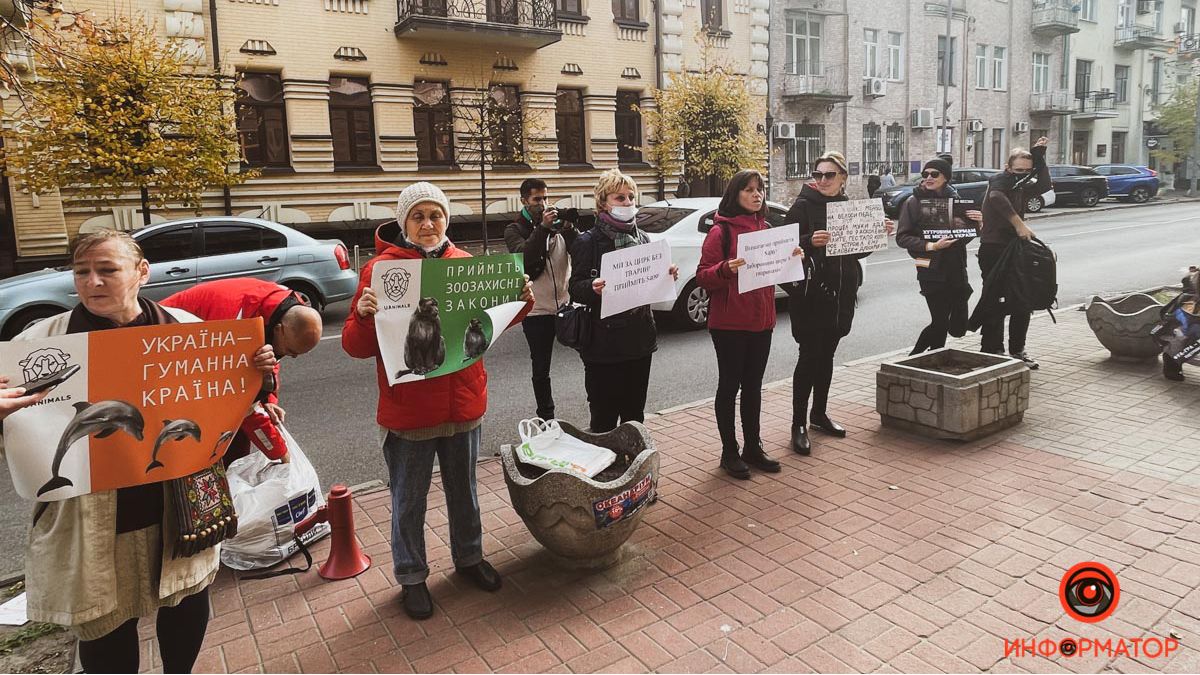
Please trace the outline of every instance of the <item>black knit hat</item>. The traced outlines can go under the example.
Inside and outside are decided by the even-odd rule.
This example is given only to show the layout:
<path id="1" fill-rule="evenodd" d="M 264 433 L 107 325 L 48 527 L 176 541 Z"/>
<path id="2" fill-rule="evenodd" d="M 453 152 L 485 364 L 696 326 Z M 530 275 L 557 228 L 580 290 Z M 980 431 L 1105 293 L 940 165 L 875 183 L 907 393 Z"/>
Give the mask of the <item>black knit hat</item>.
<path id="1" fill-rule="evenodd" d="M 924 165 L 922 171 L 929 169 L 937 170 L 948 179 L 950 178 L 952 171 L 951 163 L 941 158 L 935 158 L 927 161 Z"/>

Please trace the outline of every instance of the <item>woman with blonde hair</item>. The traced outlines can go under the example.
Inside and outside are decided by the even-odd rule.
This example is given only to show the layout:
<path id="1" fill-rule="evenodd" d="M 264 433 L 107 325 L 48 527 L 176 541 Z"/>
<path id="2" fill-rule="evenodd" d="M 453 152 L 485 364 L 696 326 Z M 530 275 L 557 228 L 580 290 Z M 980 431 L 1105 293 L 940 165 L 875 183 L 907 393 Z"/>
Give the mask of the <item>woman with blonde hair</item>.
<path id="1" fill-rule="evenodd" d="M 574 302 L 590 306 L 591 340 L 579 350 L 585 371 L 585 384 L 590 410 L 590 430 L 595 433 L 610 431 L 623 421 L 643 421 L 652 357 L 657 348 L 655 321 L 649 305 L 634 308 L 604 319 L 600 318 L 601 297 L 607 282 L 599 276 L 601 258 L 605 253 L 650 242 L 648 236 L 636 226 L 638 188 L 631 177 L 613 168 L 602 173 L 594 190 L 597 217 L 595 227 L 578 236 L 571 248 L 571 276 L 568 284 L 570 296 Z M 668 262 L 670 275 L 677 278 L 678 269 Z"/>

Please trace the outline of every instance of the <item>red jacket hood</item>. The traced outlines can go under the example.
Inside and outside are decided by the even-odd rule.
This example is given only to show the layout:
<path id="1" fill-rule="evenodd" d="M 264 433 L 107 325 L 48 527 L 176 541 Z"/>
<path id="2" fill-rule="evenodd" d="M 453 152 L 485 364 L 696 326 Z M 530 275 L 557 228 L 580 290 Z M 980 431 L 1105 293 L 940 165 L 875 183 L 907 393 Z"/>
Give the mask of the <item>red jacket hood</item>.
<path id="1" fill-rule="evenodd" d="M 400 229 L 398 221 L 389 221 L 379 226 L 375 233 L 375 249 L 379 258 L 388 259 L 413 259 L 423 257 L 420 250 L 412 247 L 395 244 L 400 235 Z M 447 251 L 440 257 L 449 258 L 470 257 L 470 254 L 458 248 L 450 241 Z"/>

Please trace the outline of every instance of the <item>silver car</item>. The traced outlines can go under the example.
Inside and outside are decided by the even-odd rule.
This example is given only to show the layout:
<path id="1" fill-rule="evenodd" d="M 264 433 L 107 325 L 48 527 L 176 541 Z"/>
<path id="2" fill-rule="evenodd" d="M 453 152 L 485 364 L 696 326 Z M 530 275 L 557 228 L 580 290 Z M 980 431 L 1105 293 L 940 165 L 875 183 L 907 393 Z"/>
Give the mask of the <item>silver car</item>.
<path id="1" fill-rule="evenodd" d="M 150 278 L 143 290 L 144 297 L 158 300 L 202 282 L 233 277 L 252 277 L 283 284 L 304 295 L 316 308 L 351 297 L 356 290 L 358 275 L 352 268 L 346 247 L 337 240 L 317 240 L 289 227 L 261 219 L 221 216 L 184 219 L 158 224 L 136 230 L 131 233 L 141 246 L 150 265 Z M 0 280 L 0 339 L 9 340 L 35 321 L 73 308 L 78 302 L 71 273 L 67 267 L 43 270 Z"/>

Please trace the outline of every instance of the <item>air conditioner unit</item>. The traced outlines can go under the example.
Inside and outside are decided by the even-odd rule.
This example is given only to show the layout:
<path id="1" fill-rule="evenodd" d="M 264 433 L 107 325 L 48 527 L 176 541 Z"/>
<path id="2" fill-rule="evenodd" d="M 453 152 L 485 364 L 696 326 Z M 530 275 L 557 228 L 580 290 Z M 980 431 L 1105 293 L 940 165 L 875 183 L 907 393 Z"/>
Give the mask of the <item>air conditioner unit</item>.
<path id="1" fill-rule="evenodd" d="M 775 123 L 773 131 L 773 137 L 778 140 L 795 139 L 796 135 L 795 133 L 796 123 Z"/>
<path id="2" fill-rule="evenodd" d="M 1147 14 L 1155 12 L 1156 0 L 1137 0 L 1136 7 L 1136 14 Z"/>
<path id="3" fill-rule="evenodd" d="M 1024 133 L 1028 132 L 1029 126 L 1028 122 L 1023 121 L 1019 121 L 1014 123 L 1014 133 Z"/>
<path id="4" fill-rule="evenodd" d="M 1183 34 L 1187 33 L 1187 26 L 1186 22 L 1180 22 L 1175 23 L 1173 28 L 1173 32 L 1177 34 Z"/>
<path id="5" fill-rule="evenodd" d="M 980 120 L 970 120 L 968 124 L 968 130 L 972 132 L 980 132 L 984 130 L 984 123 Z"/>
<path id="6" fill-rule="evenodd" d="M 911 115 L 910 126 L 914 129 L 929 129 L 933 128 L 933 108 L 918 108 L 911 111 Z"/>
<path id="7" fill-rule="evenodd" d="M 876 98 L 885 96 L 886 92 L 886 81 L 881 78 L 865 78 L 863 90 L 864 97 Z"/>

